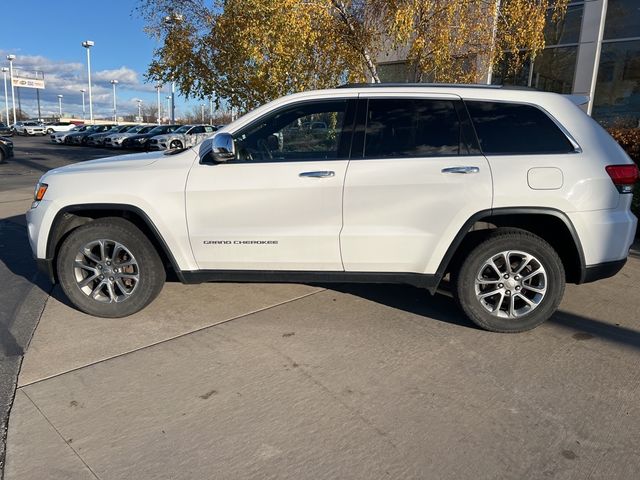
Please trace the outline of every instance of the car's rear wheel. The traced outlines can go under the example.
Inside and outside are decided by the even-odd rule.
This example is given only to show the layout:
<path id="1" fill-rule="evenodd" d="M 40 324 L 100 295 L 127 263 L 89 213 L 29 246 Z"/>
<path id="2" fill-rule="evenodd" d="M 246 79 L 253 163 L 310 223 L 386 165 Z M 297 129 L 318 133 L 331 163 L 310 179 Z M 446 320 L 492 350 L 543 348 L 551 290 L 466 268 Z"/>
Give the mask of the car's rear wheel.
<path id="1" fill-rule="evenodd" d="M 75 306 L 84 312 L 95 316 L 111 318 L 128 316 L 147 306 L 161 291 L 165 278 L 165 271 L 160 257 L 147 237 L 132 222 L 119 218 L 106 218 L 93 221 L 74 230 L 65 240 L 61 246 L 57 260 L 57 272 L 63 291 Z"/>
<path id="2" fill-rule="evenodd" d="M 487 239 L 472 250 L 462 263 L 461 267 L 454 275 L 454 291 L 457 302 L 469 318 L 480 327 L 494 332 L 515 333 L 532 329 L 544 322 L 555 312 L 563 296 L 565 285 L 565 274 L 562 262 L 555 250 L 544 239 L 523 230 L 513 229 L 496 229 Z"/>

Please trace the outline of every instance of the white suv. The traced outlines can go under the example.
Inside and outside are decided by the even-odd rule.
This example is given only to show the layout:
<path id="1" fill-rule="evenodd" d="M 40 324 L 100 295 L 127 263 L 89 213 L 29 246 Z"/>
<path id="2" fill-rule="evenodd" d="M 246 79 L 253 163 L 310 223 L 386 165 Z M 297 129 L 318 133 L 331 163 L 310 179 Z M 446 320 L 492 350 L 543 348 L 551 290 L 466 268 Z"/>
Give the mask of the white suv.
<path id="1" fill-rule="evenodd" d="M 24 122 L 20 121 L 13 124 L 13 129 L 17 135 L 45 135 L 46 133 L 43 125 L 40 123 L 32 121 L 26 121 Z"/>
<path id="2" fill-rule="evenodd" d="M 45 173 L 36 187 L 35 200 L 27 215 L 30 244 L 39 263 L 79 309 L 101 317 L 122 317 L 142 309 L 160 292 L 168 267 L 185 283 L 212 281 L 341 282 L 404 283 L 423 287 L 433 293 L 448 275 L 457 302 L 474 323 L 495 332 L 516 332 L 531 329 L 553 315 L 563 295 L 565 282 L 584 283 L 614 275 L 624 266 L 638 221 L 629 209 L 638 170 L 618 144 L 570 98 L 555 94 L 490 87 L 361 85 L 292 95 L 264 105 L 227 126 L 194 148 L 163 153 L 131 155 L 79 163 Z"/>

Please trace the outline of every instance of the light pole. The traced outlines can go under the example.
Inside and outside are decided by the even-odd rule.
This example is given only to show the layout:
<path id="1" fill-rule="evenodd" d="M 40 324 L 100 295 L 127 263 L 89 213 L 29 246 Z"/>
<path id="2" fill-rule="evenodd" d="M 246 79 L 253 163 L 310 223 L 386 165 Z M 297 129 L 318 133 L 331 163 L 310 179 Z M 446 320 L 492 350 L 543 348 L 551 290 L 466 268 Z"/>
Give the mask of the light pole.
<path id="1" fill-rule="evenodd" d="M 63 117 L 62 116 L 62 100 L 63 96 L 64 95 L 60 94 L 58 95 L 57 95 L 59 103 L 59 118 Z"/>
<path id="2" fill-rule="evenodd" d="M 5 102 L 6 118 L 6 122 L 8 126 L 10 124 L 9 117 L 8 95 L 7 92 L 7 73 L 10 69 L 6 67 L 2 67 L 3 76 L 4 82 L 4 92 Z"/>
<path id="3" fill-rule="evenodd" d="M 110 83 L 112 84 L 113 88 L 113 103 L 114 121 L 117 125 L 117 110 L 116 91 L 116 87 L 119 82 L 115 79 L 112 79 Z"/>
<path id="4" fill-rule="evenodd" d="M 167 103 L 167 112 L 170 112 L 170 106 L 171 98 L 172 98 L 169 94 L 167 97 L 166 95 Z M 174 120 L 173 119 L 169 119 L 168 122 L 173 124 L 174 122 Z"/>
<path id="5" fill-rule="evenodd" d="M 163 23 L 169 28 L 180 23 L 184 20 L 184 15 L 174 12 L 169 15 L 164 17 Z M 172 81 L 171 88 L 171 100 L 170 115 L 171 123 L 175 123 L 175 81 Z"/>
<path id="6" fill-rule="evenodd" d="M 139 121 L 143 121 L 141 112 L 141 108 L 142 102 L 141 100 L 137 100 L 138 113 L 138 117 L 142 120 Z"/>
<path id="7" fill-rule="evenodd" d="M 82 46 L 86 49 L 87 53 L 87 60 L 88 82 L 89 103 L 90 121 L 92 124 L 94 120 L 92 104 L 92 91 L 91 74 L 90 51 L 91 47 L 95 46 L 95 42 L 89 40 L 82 42 Z"/>
<path id="8" fill-rule="evenodd" d="M 214 109 L 213 102 L 213 98 L 210 98 L 209 101 L 209 113 L 210 123 L 212 126 L 213 122 L 213 115 Z"/>
<path id="9" fill-rule="evenodd" d="M 203 104 L 201 104 L 201 120 L 203 124 L 205 121 L 205 105 Z"/>
<path id="10" fill-rule="evenodd" d="M 80 91 L 82 95 L 82 117 L 84 121 L 86 116 L 85 109 L 85 94 L 86 90 L 85 89 L 81 89 Z"/>
<path id="11" fill-rule="evenodd" d="M 156 84 L 155 86 L 157 93 L 157 122 L 159 126 L 161 123 L 161 106 L 160 91 L 162 87 L 162 85 L 160 84 Z"/>
<path id="12" fill-rule="evenodd" d="M 15 92 L 13 82 L 13 61 L 16 57 L 17 56 L 10 54 L 12 55 L 7 55 L 6 57 L 9 62 L 10 79 L 11 85 L 12 102 L 13 114 L 13 124 L 15 124 L 17 120 L 16 115 L 15 96 Z"/>

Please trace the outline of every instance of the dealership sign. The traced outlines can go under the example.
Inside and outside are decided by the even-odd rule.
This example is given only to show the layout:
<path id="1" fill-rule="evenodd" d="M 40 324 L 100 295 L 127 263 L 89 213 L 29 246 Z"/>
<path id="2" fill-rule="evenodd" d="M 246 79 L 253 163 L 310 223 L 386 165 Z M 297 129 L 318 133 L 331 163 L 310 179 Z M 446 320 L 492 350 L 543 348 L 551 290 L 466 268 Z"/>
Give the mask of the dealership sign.
<path id="1" fill-rule="evenodd" d="M 13 87 L 20 87 L 40 89 L 45 89 L 45 84 L 44 79 L 37 79 L 25 77 L 17 76 L 13 75 Z"/>

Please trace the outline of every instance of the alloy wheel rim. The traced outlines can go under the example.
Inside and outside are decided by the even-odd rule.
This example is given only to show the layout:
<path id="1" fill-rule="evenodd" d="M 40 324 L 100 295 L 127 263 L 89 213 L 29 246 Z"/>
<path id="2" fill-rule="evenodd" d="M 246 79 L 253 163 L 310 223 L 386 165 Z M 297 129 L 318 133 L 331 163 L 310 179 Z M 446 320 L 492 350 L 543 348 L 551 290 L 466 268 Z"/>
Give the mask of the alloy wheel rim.
<path id="1" fill-rule="evenodd" d="M 140 281 L 139 268 L 137 261 L 128 248 L 119 242 L 108 239 L 98 239 L 85 244 L 78 252 L 73 262 L 73 270 L 76 283 L 78 287 L 86 296 L 101 303 L 120 303 L 128 299 L 135 291 Z"/>
<path id="2" fill-rule="evenodd" d="M 548 284 L 547 273 L 539 259 L 528 253 L 516 250 L 509 250 L 500 252 L 486 259 L 478 271 L 475 278 L 475 296 L 484 309 L 495 317 L 516 319 L 527 315 L 537 308 L 546 296 Z"/>

